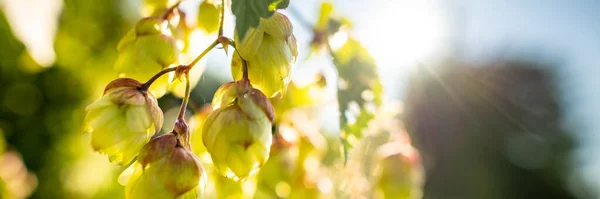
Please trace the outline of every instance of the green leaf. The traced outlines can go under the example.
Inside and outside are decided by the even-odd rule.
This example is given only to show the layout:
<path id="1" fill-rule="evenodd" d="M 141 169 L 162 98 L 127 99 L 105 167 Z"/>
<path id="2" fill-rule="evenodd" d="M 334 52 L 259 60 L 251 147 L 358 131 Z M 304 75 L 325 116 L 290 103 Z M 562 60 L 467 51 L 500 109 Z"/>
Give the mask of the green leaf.
<path id="1" fill-rule="evenodd" d="M 311 95 L 311 90 L 315 91 L 319 91 L 320 89 L 324 89 L 325 86 L 320 86 L 318 81 L 312 83 L 308 85 L 299 86 L 293 82 L 288 84 L 286 94 L 280 99 L 276 98 L 272 98 L 271 102 L 274 108 L 276 116 L 281 116 L 287 112 L 296 108 L 305 107 L 309 107 L 321 101 L 318 97 Z M 281 119 L 279 117 L 275 120 Z"/>
<path id="2" fill-rule="evenodd" d="M 277 5 L 277 9 L 284 9 L 288 7 L 290 2 L 289 0 L 279 0 Z"/>
<path id="3" fill-rule="evenodd" d="M 240 38 L 244 38 L 247 31 L 250 27 L 258 27 L 261 18 L 269 18 L 274 15 L 275 10 L 287 7 L 289 3 L 289 0 L 232 0 L 232 11 L 236 18 L 236 30 Z"/>

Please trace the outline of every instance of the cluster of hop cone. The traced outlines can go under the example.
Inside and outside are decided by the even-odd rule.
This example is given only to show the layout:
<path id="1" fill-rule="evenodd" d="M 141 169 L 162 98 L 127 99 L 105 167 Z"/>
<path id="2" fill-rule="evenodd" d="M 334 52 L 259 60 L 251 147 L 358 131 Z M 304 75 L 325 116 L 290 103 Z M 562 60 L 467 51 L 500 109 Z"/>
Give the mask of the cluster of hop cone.
<path id="1" fill-rule="evenodd" d="M 191 129 L 181 116 L 177 119 L 172 130 L 165 134 L 160 134 L 165 119 L 156 99 L 169 92 L 170 78 L 159 73 L 177 64 L 180 50 L 173 35 L 166 15 L 142 18 L 131 31 L 127 33 L 118 45 L 119 56 L 115 64 L 115 70 L 123 76 L 106 85 L 102 98 L 87 107 L 86 126 L 91 135 L 91 144 L 94 150 L 108 156 L 111 162 L 121 165 L 129 165 L 118 180 L 126 187 L 126 198 L 200 198 L 207 183 L 205 167 L 193 151 L 190 141 Z M 233 81 L 222 85 L 214 94 L 211 110 L 203 122 L 201 131 L 202 145 L 210 155 L 214 170 L 224 177 L 236 181 L 243 181 L 256 174 L 268 161 L 274 141 L 272 127 L 275 120 L 275 113 L 271 100 L 283 96 L 290 80 L 291 65 L 297 60 L 298 48 L 289 18 L 276 11 L 269 19 L 260 19 L 259 25 L 248 30 L 243 39 L 236 36 L 232 44 L 236 49 L 231 64 Z M 413 172 L 405 172 L 406 168 L 397 166 L 407 164 L 414 165 L 416 154 L 411 149 L 387 155 L 380 163 L 379 186 L 387 198 L 412 197 L 419 194 L 410 193 L 414 183 L 409 182 L 408 190 L 401 180 Z M 190 81 L 188 73 L 193 64 L 174 66 L 175 77 L 186 76 L 185 81 Z M 179 114 L 186 110 L 189 87 Z M 229 44 L 219 36 L 219 40 L 225 49 Z M 148 80 L 145 84 L 138 80 Z"/>

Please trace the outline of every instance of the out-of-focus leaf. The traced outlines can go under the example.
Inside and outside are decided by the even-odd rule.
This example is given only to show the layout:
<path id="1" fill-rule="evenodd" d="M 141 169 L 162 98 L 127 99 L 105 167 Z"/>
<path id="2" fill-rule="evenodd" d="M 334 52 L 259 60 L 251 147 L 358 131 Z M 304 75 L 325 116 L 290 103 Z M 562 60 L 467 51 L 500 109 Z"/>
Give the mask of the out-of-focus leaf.
<path id="1" fill-rule="evenodd" d="M 218 31 L 219 27 L 220 19 L 220 11 L 219 7 L 206 1 L 203 1 L 200 5 L 198 13 L 198 18 L 197 27 L 210 34 L 215 32 Z"/>
<path id="2" fill-rule="evenodd" d="M 333 9 L 333 5 L 331 3 L 327 2 L 323 2 L 321 5 L 321 7 L 319 17 L 317 22 L 315 26 L 315 29 L 319 31 L 323 31 L 327 29 L 329 20 L 330 20 L 332 13 Z"/>
<path id="3" fill-rule="evenodd" d="M 237 33 L 242 39 L 250 27 L 258 27 L 261 18 L 269 18 L 273 15 L 275 10 L 281 7 L 287 7 L 287 4 L 289 4 L 289 0 L 232 0 L 232 4 L 231 8 L 233 13 L 236 17 L 236 27 Z"/>
<path id="4" fill-rule="evenodd" d="M 367 126 L 370 120 L 376 116 L 374 112 L 381 104 L 381 96 L 383 88 L 378 75 L 376 65 L 373 59 L 359 42 L 350 37 L 342 47 L 332 52 L 334 59 L 334 63 L 338 71 L 340 82 L 338 93 L 338 99 L 341 116 L 340 124 L 343 131 L 343 136 L 347 139 L 349 134 L 357 138 L 361 138 L 364 130 Z M 349 145 L 353 144 L 346 140 Z"/>
<path id="5" fill-rule="evenodd" d="M 271 147 L 270 156 L 264 167 L 259 171 L 258 178 L 257 196 L 260 198 L 328 198 L 326 194 L 322 193 L 318 190 L 316 185 L 319 179 L 327 178 L 325 173 L 319 168 L 324 157 L 326 148 L 327 148 L 325 138 L 317 130 L 318 126 L 312 124 L 308 114 L 302 111 L 296 110 L 290 111 L 280 122 Z M 284 187 L 287 191 L 281 191 Z M 310 164 L 314 166 L 305 166 Z"/>
<path id="6" fill-rule="evenodd" d="M 287 112 L 295 108 L 299 108 L 313 105 L 319 102 L 319 101 L 322 96 L 317 93 L 324 91 L 324 86 L 318 85 L 318 82 L 303 86 L 299 86 L 293 82 L 287 85 L 287 91 L 283 98 L 270 98 L 275 111 L 276 119 L 278 120 Z"/>
<path id="7" fill-rule="evenodd" d="M 374 128 L 369 128 L 369 133 L 357 142 L 350 152 L 350 157 L 344 170 L 344 174 L 351 183 L 347 183 L 340 187 L 345 197 L 359 197 L 357 196 L 380 198 L 421 198 L 422 193 L 424 173 L 420 158 L 420 154 L 411 144 L 410 139 L 404 129 L 398 128 L 400 121 L 393 119 L 396 115 L 387 115 L 383 110 L 377 114 L 377 119 L 373 121 Z M 382 196 L 382 191 L 389 195 Z"/>
<path id="8" fill-rule="evenodd" d="M 345 24 L 347 20 L 343 19 L 345 18 L 339 19 L 334 17 L 333 6 L 330 2 L 324 2 L 321 4 L 320 13 L 318 19 L 314 27 L 313 38 L 310 44 L 311 48 L 311 52 L 309 56 L 312 54 L 317 53 L 325 47 L 329 37 L 333 35 L 339 31 Z"/>

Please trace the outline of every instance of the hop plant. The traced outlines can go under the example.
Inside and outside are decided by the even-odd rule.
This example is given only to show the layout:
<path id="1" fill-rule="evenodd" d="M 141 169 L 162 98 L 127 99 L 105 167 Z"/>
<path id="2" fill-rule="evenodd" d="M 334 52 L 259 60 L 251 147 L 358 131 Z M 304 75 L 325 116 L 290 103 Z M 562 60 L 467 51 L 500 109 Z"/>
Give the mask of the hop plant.
<path id="1" fill-rule="evenodd" d="M 205 122 L 203 129 L 203 142 L 211 156 L 215 166 L 220 173 L 226 177 L 236 180 L 242 180 L 257 172 L 262 165 L 266 162 L 269 156 L 270 148 L 272 141 L 271 128 L 274 117 L 272 106 L 267 97 L 259 90 L 252 87 L 247 79 L 243 79 L 239 81 L 227 83 L 219 88 L 215 94 L 212 105 L 214 110 L 209 115 Z"/>
<path id="2" fill-rule="evenodd" d="M 148 79 L 158 72 L 176 63 L 179 54 L 179 50 L 166 21 L 160 17 L 149 17 L 140 20 L 135 26 L 135 28 L 129 31 L 121 40 L 117 49 L 119 54 L 114 66 L 115 70 L 123 76 L 135 79 Z M 167 92 L 169 80 L 168 76 L 163 76 L 157 80 L 149 89 L 158 97 L 161 97 Z"/>
<path id="3" fill-rule="evenodd" d="M 195 155 L 183 147 L 174 133 L 169 133 L 152 139 L 149 143 L 144 146 L 140 152 L 138 160 L 129 169 L 124 172 L 122 178 L 126 178 L 126 175 L 131 175 L 126 183 L 126 198 L 130 199 L 163 198 L 200 198 L 206 182 L 206 175 L 203 166 Z"/>
<path id="4" fill-rule="evenodd" d="M 287 17 L 276 10 L 287 8 L 290 0 L 268 1 L 232 1 L 206 0 L 199 4 L 198 27 L 188 26 L 185 10 L 179 10 L 180 0 L 143 0 L 147 12 L 154 16 L 141 19 L 121 40 L 117 48 L 118 55 L 114 68 L 122 77 L 108 84 L 101 99 L 88 106 L 85 122 L 89 129 L 94 150 L 107 155 L 112 162 L 125 165 L 137 158 L 119 177 L 119 182 L 125 186 L 126 198 L 200 198 L 204 194 L 221 198 L 306 198 L 344 196 L 335 190 L 337 186 L 366 197 L 399 198 L 421 197 L 422 171 L 417 154 L 410 144 L 390 144 L 380 150 L 393 148 L 376 160 L 373 153 L 388 137 L 372 136 L 380 144 L 364 144 L 364 153 L 356 153 L 345 170 L 356 175 L 345 183 L 333 183 L 337 176 L 324 167 L 340 168 L 342 161 L 335 161 L 341 156 L 335 148 L 343 144 L 345 162 L 351 139 L 364 139 L 358 133 L 353 137 L 346 135 L 341 142 L 336 137 L 333 141 L 320 134 L 320 124 L 301 112 L 313 112 L 322 105 L 327 106 L 325 81 L 322 77 L 308 86 L 290 84 L 291 68 L 298 56 L 298 48 L 292 25 Z M 195 135 L 191 134 L 185 118 L 191 93 L 202 71 L 203 57 L 218 46 L 227 51 L 230 46 L 235 48 L 231 64 L 234 81 L 224 84 L 215 92 L 211 107 L 195 113 Z M 346 96 L 354 96 L 359 112 L 377 110 L 380 88 L 377 73 L 367 73 L 344 78 L 337 95 L 342 105 L 350 99 Z M 334 52 L 328 48 L 340 77 L 346 77 L 358 68 L 374 69 L 373 61 L 355 60 L 356 56 L 368 55 L 356 41 L 348 40 L 344 46 Z M 157 136 L 163 124 L 163 114 L 155 99 L 164 95 L 169 90 L 182 99 L 171 133 Z M 319 21 L 314 30 L 313 46 L 320 48 L 328 45 L 329 36 L 340 29 L 330 18 L 332 6 L 325 3 Z M 197 38 L 195 27 L 209 34 L 219 33 L 209 46 L 192 60 L 190 46 L 205 46 L 190 40 Z M 370 112 L 366 117 L 361 117 L 351 122 L 341 117 L 340 124 L 344 132 L 363 131 L 349 124 L 377 126 L 372 120 L 377 114 Z M 235 39 L 223 36 L 224 10 L 231 10 L 236 17 Z M 275 116 L 273 105 L 277 107 L 279 118 L 274 126 L 279 133 L 274 145 L 272 132 Z M 207 176 L 204 164 L 213 181 L 203 194 Z M 168 74 L 172 73 L 180 82 L 170 83 Z M 346 106 L 341 106 L 341 116 L 349 115 Z M 368 83 L 366 88 L 353 86 L 356 82 Z M 202 155 L 204 166 L 192 151 Z M 373 102 L 369 106 L 363 107 L 363 101 Z M 143 85 L 137 80 L 147 80 Z"/>
<path id="5" fill-rule="evenodd" d="M 295 63 L 298 53 L 298 49 L 296 39 L 293 33 L 293 29 L 292 25 L 287 17 L 280 13 L 275 13 L 270 19 L 261 19 L 259 26 L 248 30 L 244 39 L 239 38 L 236 34 L 235 40 L 239 54 L 234 54 L 232 61 L 232 76 L 236 79 L 242 78 L 243 74 L 243 68 L 242 59 L 246 60 L 248 64 L 248 76 L 252 81 L 252 85 L 263 92 L 269 97 L 275 96 L 286 88 L 287 84 L 290 80 L 291 65 Z"/>
<path id="6" fill-rule="evenodd" d="M 103 97 L 86 108 L 87 112 L 85 121 L 92 135 L 91 143 L 94 150 L 109 156 L 110 161 L 121 165 L 130 163 L 142 147 L 150 138 L 155 133 L 161 129 L 163 122 L 163 113 L 158 105 L 155 97 L 150 93 L 145 92 L 140 89 L 142 84 L 136 80 L 125 78 L 120 78 L 111 82 L 106 86 Z"/>

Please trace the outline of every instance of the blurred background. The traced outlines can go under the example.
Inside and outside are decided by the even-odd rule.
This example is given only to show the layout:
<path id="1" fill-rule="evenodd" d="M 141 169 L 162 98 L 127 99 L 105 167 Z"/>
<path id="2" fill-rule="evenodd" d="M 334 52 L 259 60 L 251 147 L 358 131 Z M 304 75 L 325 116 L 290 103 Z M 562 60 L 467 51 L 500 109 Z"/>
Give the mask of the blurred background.
<path id="1" fill-rule="evenodd" d="M 383 87 L 383 101 L 394 105 L 413 144 L 420 153 L 425 175 L 423 198 L 600 198 L 600 134 L 600 78 L 596 78 L 600 64 L 600 1 L 520 0 L 331 0 L 336 12 L 350 21 L 353 37 L 363 45 L 375 61 Z M 0 198 L 123 198 L 124 188 L 116 182 L 123 168 L 109 163 L 106 157 L 93 152 L 82 126 L 86 106 L 100 97 L 104 86 L 119 75 L 113 70 L 119 40 L 143 15 L 142 0 L 0 0 Z M 310 55 L 310 43 L 313 38 L 312 26 L 318 19 L 321 0 L 291 0 L 289 8 L 283 12 L 291 18 L 300 50 L 298 61 L 294 66 L 294 80 L 300 82 L 315 73 L 321 73 L 336 86 L 337 82 L 330 57 L 326 55 Z M 199 75 L 203 74 L 192 93 L 192 109 L 200 110 L 220 85 L 231 80 L 229 59 L 220 49 L 210 52 Z M 338 126 L 329 124 L 327 118 L 337 118 L 336 110 L 322 112 L 317 123 L 321 132 L 335 138 Z M 173 119 L 181 99 L 172 94 L 158 100 L 169 122 Z M 213 41 L 205 35 L 192 33 L 190 52 L 195 55 Z M 180 7 L 190 16 L 190 24 L 196 23 L 197 8 L 202 0 L 185 0 Z M 228 13 L 225 34 L 233 38 L 233 16 Z M 332 36 L 331 47 L 339 47 L 338 40 L 346 40 L 343 34 Z M 171 129 L 166 121 L 164 129 Z"/>

